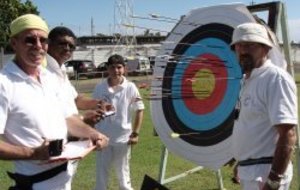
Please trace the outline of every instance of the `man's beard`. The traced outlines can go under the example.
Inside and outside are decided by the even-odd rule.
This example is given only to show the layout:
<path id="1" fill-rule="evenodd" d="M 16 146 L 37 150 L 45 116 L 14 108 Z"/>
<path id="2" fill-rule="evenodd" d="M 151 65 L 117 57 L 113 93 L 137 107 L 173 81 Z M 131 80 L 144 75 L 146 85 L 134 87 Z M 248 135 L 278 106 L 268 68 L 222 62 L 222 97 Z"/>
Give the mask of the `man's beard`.
<path id="1" fill-rule="evenodd" d="M 239 58 L 239 60 L 241 67 L 243 73 L 250 73 L 255 67 L 255 63 L 252 56 L 248 54 L 243 54 L 245 55 L 241 55 Z"/>

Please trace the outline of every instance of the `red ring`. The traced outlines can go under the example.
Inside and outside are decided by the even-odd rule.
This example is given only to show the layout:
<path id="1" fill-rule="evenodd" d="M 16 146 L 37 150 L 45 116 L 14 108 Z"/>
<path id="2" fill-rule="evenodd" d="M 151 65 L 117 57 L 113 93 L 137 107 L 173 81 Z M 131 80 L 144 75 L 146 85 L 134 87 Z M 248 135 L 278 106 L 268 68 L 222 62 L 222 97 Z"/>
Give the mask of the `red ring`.
<path id="1" fill-rule="evenodd" d="M 224 97 L 227 87 L 227 70 L 225 64 L 216 56 L 212 54 L 207 53 L 199 56 L 192 60 L 188 66 L 185 70 L 183 74 L 183 79 L 182 83 L 181 90 L 185 94 L 182 94 L 183 100 L 187 108 L 192 112 L 200 115 L 210 113 L 220 104 Z M 203 69 L 211 71 L 214 77 L 215 85 L 212 91 L 208 92 L 207 91 L 203 92 L 200 88 L 196 93 L 193 89 L 193 82 L 200 80 L 194 76 Z M 204 99 L 199 99 L 199 93 L 206 93 L 210 93 L 205 95 Z"/>

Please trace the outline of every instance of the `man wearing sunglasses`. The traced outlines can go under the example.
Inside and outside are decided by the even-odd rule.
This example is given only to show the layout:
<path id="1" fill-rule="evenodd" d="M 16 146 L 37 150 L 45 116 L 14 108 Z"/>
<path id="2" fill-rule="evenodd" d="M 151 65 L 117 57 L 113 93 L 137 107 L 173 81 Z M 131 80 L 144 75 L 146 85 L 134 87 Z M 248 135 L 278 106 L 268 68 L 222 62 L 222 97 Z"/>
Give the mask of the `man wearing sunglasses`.
<path id="1" fill-rule="evenodd" d="M 275 65 L 273 60 L 269 58 L 268 53 L 275 46 L 272 42 L 265 26 L 255 23 L 245 23 L 240 25 L 234 30 L 231 44 L 234 48 L 244 74 L 240 95 L 240 109 L 239 114 L 235 121 L 233 130 L 232 139 L 234 157 L 238 162 L 237 172 L 243 190 L 288 190 L 293 175 L 291 159 L 296 141 L 296 126 L 298 122 L 297 97 L 297 88 L 294 80 L 285 70 Z"/>
<path id="2" fill-rule="evenodd" d="M 15 19 L 10 26 L 11 33 L 10 40 L 11 45 L 15 53 L 14 59 L 9 61 L 5 65 L 0 74 L 0 159 L 7 160 L 13 160 L 15 165 L 15 173 L 9 173 L 10 177 L 15 180 L 16 184 L 10 190 L 34 190 L 57 189 L 64 190 L 68 189 L 67 183 L 71 179 L 68 162 L 64 161 L 52 163 L 48 163 L 52 150 L 49 149 L 50 140 L 61 139 L 66 143 L 67 133 L 80 138 L 85 138 L 89 139 L 100 149 L 107 146 L 108 138 L 95 130 L 87 126 L 70 112 L 60 98 L 61 90 L 54 75 L 41 66 L 46 54 L 48 47 L 48 27 L 45 21 L 36 15 L 30 14 L 26 14 Z"/>
<path id="3" fill-rule="evenodd" d="M 49 33 L 49 43 L 47 61 L 47 69 L 56 75 L 60 81 L 61 86 L 64 90 L 63 91 L 63 95 L 68 102 L 68 106 L 72 109 L 75 114 L 78 114 L 78 110 L 88 110 L 82 119 L 87 123 L 92 125 L 95 123 L 100 121 L 103 111 L 98 108 L 103 108 L 105 107 L 109 109 L 111 105 L 109 105 L 103 101 L 86 97 L 83 95 L 78 93 L 70 82 L 68 78 L 66 73 L 66 69 L 64 63 L 71 58 L 72 54 L 76 47 L 76 37 L 74 33 L 68 28 L 63 26 L 59 26 L 52 29 Z"/>
<path id="4" fill-rule="evenodd" d="M 76 48 L 76 37 L 74 33 L 68 28 L 63 26 L 59 26 L 54 28 L 49 32 L 49 43 L 48 54 L 49 54 L 57 61 L 60 66 L 72 57 L 73 52 Z"/>
<path id="5" fill-rule="evenodd" d="M 66 69 L 64 63 L 71 58 L 72 54 L 76 47 L 76 37 L 74 33 L 68 28 L 63 26 L 59 26 L 54 28 L 50 31 L 48 36 L 49 40 L 48 48 L 47 63 L 47 68 L 50 72 L 54 73 L 57 77 L 61 86 L 63 99 L 65 99 L 66 105 L 75 115 L 79 114 L 78 110 L 87 110 L 81 118 L 84 122 L 93 126 L 96 123 L 100 121 L 101 117 L 104 112 L 103 108 L 105 107 L 109 109 L 111 108 L 109 104 L 105 102 L 98 99 L 94 99 L 86 97 L 82 94 L 78 94 L 76 90 L 70 82 L 66 73 Z M 78 161 L 72 161 L 73 171 L 73 175 L 75 175 L 77 169 Z M 68 139 L 74 140 L 73 136 Z M 69 185 L 71 188 L 71 179 Z"/>

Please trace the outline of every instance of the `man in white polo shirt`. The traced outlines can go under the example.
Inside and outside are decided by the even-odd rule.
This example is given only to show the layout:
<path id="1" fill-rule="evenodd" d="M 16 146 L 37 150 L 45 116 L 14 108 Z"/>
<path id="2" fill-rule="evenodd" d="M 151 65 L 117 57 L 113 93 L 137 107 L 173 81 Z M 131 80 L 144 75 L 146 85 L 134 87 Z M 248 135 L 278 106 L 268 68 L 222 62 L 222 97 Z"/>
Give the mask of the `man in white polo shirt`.
<path id="1" fill-rule="evenodd" d="M 108 142 L 108 138 L 90 127 L 83 127 L 76 117 L 72 117 L 68 109 L 65 109 L 59 97 L 60 90 L 57 83 L 53 75 L 40 65 L 45 58 L 48 46 L 48 27 L 44 20 L 36 15 L 30 14 L 26 14 L 15 19 L 10 25 L 11 35 L 10 41 L 15 54 L 14 60 L 8 61 L 0 74 L 0 159 L 7 160 L 14 160 L 15 168 L 15 174 L 9 173 L 10 177 L 16 181 L 16 185 L 10 189 L 35 190 L 65 190 L 67 182 L 71 179 L 68 169 L 68 162 L 48 163 L 44 163 L 51 155 L 49 148 L 49 140 L 62 139 L 65 141 L 68 133 L 76 137 L 87 138 L 91 139 L 98 148 L 102 148 L 106 146 Z"/>
<path id="2" fill-rule="evenodd" d="M 57 26 L 50 31 L 48 36 L 49 40 L 48 49 L 48 55 L 46 56 L 47 64 L 46 68 L 57 77 L 57 80 L 59 80 L 61 91 L 61 95 L 64 102 L 68 108 L 75 115 L 79 115 L 79 110 L 85 110 L 84 116 L 80 116 L 83 121 L 90 125 L 94 126 L 94 124 L 100 121 L 101 117 L 104 112 L 103 107 L 107 108 L 112 106 L 105 102 L 101 100 L 87 97 L 82 94 L 78 94 L 76 90 L 68 78 L 66 73 L 66 69 L 64 63 L 71 58 L 76 46 L 76 37 L 74 33 L 68 28 L 63 26 Z M 77 169 L 78 161 L 71 161 L 74 167 L 74 177 Z M 78 140 L 72 137 L 68 137 L 69 140 Z M 69 183 L 71 190 L 71 179 Z"/>
<path id="3" fill-rule="evenodd" d="M 246 23 L 238 26 L 234 31 L 232 39 L 232 43 L 244 74 L 238 106 L 239 108 L 239 113 L 234 125 L 233 132 L 233 151 L 235 159 L 238 161 L 238 174 L 243 190 L 266 190 L 273 189 L 288 190 L 292 177 L 292 164 L 290 160 L 293 152 L 296 139 L 296 126 L 298 122 L 297 97 L 297 91 L 295 83 L 292 77 L 284 70 L 274 65 L 267 55 L 273 45 L 264 26 L 254 23 Z"/>
<path id="4" fill-rule="evenodd" d="M 55 74 L 60 82 L 62 90 L 62 94 L 65 98 L 68 104 L 68 107 L 72 108 L 75 114 L 78 114 L 78 110 L 88 110 L 84 116 L 83 115 L 83 120 L 88 123 L 97 123 L 101 119 L 102 111 L 98 108 L 107 105 L 104 101 L 87 97 L 82 94 L 78 94 L 76 90 L 70 82 L 66 73 L 66 69 L 64 63 L 71 58 L 76 47 L 76 37 L 74 33 L 68 28 L 63 26 L 57 26 L 50 31 L 48 36 L 49 40 L 48 48 L 47 63 L 47 69 L 51 72 Z"/>

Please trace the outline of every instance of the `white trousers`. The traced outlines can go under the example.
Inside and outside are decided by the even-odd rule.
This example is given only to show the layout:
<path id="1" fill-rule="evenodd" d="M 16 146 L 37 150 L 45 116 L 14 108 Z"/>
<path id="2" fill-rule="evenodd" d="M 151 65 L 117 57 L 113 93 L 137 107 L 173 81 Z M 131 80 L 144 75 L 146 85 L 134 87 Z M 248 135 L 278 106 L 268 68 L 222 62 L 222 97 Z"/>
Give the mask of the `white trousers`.
<path id="1" fill-rule="evenodd" d="M 258 181 L 252 180 L 254 181 L 245 180 L 241 180 L 241 185 L 243 190 L 261 190 L 264 184 L 264 182 Z M 289 190 L 290 183 L 285 183 L 287 184 L 281 184 L 281 186 L 280 186 L 279 190 Z"/>
<path id="2" fill-rule="evenodd" d="M 131 146 L 126 144 L 120 144 L 118 145 L 113 145 L 115 146 L 110 145 L 102 150 L 97 152 L 96 163 L 96 190 L 106 190 L 108 186 L 109 176 L 111 166 L 113 166 L 116 172 L 119 182 L 119 186 L 120 190 L 133 190 L 132 186 L 131 185 L 130 174 L 129 159 L 130 161 Z"/>
<path id="3" fill-rule="evenodd" d="M 271 164 L 259 164 L 257 165 L 243 166 L 239 166 L 238 169 L 238 175 L 240 179 L 242 188 L 244 190 L 261 190 L 267 179 L 270 172 L 271 166 Z M 289 163 L 289 164 L 285 173 L 284 172 L 284 177 L 281 181 L 281 185 L 279 189 L 280 190 L 289 190 L 289 187 L 292 180 L 293 172 L 293 167 L 292 163 Z"/>

